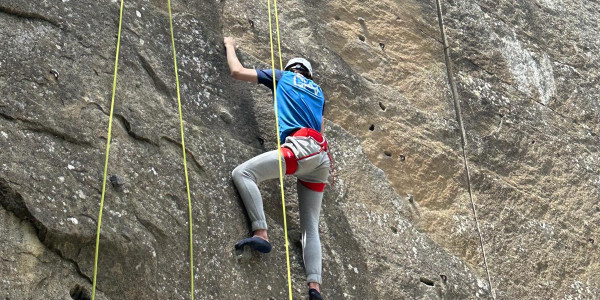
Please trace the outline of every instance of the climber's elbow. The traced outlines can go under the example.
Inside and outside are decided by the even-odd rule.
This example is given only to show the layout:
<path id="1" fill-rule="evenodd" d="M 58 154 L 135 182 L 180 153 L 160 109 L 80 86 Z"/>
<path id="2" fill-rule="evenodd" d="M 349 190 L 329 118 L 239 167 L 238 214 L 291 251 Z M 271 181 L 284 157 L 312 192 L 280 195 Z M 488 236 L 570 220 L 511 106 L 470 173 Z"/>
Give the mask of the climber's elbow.
<path id="1" fill-rule="evenodd" d="M 230 73 L 233 78 L 237 79 L 238 75 L 239 77 L 240 71 L 236 69 L 232 69 Z"/>
<path id="2" fill-rule="evenodd" d="M 231 69 L 230 71 L 231 77 L 236 78 L 234 79 L 238 79 L 240 72 L 241 71 L 237 68 L 235 69 Z"/>

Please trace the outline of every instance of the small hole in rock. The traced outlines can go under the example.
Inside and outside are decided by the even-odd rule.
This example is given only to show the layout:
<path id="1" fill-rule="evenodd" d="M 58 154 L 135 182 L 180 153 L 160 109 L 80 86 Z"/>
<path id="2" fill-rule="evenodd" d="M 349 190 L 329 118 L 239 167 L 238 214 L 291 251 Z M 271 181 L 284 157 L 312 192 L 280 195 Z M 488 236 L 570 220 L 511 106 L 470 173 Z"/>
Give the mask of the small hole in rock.
<path id="1" fill-rule="evenodd" d="M 260 138 L 262 137 L 257 137 L 257 139 L 259 142 L 262 147 L 264 144 L 264 139 Z"/>
<path id="2" fill-rule="evenodd" d="M 248 19 L 248 20 L 250 27 L 252 27 L 253 29 L 254 25 L 254 21 L 250 19 Z"/>
<path id="3" fill-rule="evenodd" d="M 379 102 L 380 109 L 381 108 L 384 112 L 386 110 L 386 106 L 381 102 Z"/>
<path id="4" fill-rule="evenodd" d="M 50 69 L 50 74 L 52 74 L 57 81 L 59 77 L 59 72 L 57 70 L 53 69 L 51 71 Z"/>
<path id="5" fill-rule="evenodd" d="M 384 153 L 386 156 L 391 157 L 392 155 L 391 151 L 387 150 L 385 150 Z"/>
<path id="6" fill-rule="evenodd" d="M 91 299 L 91 295 L 89 291 L 85 288 L 81 286 L 77 283 L 70 291 L 70 295 L 72 299 L 77 300 L 89 300 Z"/>
<path id="7" fill-rule="evenodd" d="M 440 276 L 441 280 L 445 283 L 447 280 L 447 276 L 442 274 Z"/>
<path id="8" fill-rule="evenodd" d="M 424 277 L 420 277 L 420 282 L 429 286 L 433 286 L 436 284 L 433 281 L 429 279 Z"/>
<path id="9" fill-rule="evenodd" d="M 403 155 L 400 155 L 400 159 L 401 161 L 405 161 L 406 159 L 407 158 Z"/>
<path id="10" fill-rule="evenodd" d="M 365 37 L 362 35 L 358 35 L 359 40 L 363 42 L 365 41 Z"/>
<path id="11" fill-rule="evenodd" d="M 594 244 L 595 240 L 592 238 L 591 237 L 588 241 L 592 244 Z"/>
<path id="12" fill-rule="evenodd" d="M 375 127 L 374 124 L 371 124 L 369 128 L 370 131 L 374 131 Z"/>
<path id="13" fill-rule="evenodd" d="M 385 44 L 380 42 L 379 45 L 382 50 L 386 49 L 385 48 Z"/>
<path id="14" fill-rule="evenodd" d="M 340 20 L 340 17 L 336 15 L 337 16 L 334 16 L 335 21 L 336 20 Z"/>
<path id="15" fill-rule="evenodd" d="M 535 145 L 535 140 L 531 141 L 532 146 L 534 143 Z"/>
<path id="16" fill-rule="evenodd" d="M 398 230 L 394 227 L 392 225 L 391 230 L 394 234 L 397 234 L 398 232 Z"/>

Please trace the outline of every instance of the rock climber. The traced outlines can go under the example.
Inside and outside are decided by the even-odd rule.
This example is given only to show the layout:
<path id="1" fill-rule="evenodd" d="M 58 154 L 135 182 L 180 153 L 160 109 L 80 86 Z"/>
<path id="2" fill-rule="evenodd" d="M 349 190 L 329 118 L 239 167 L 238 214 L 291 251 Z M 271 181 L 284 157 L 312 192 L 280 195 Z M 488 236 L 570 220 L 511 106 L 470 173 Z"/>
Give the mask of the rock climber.
<path id="1" fill-rule="evenodd" d="M 320 290 L 322 267 L 321 247 L 318 229 L 319 215 L 325 186 L 329 181 L 331 175 L 330 168 L 331 164 L 327 142 L 323 136 L 323 116 L 325 101 L 321 88 L 312 79 L 312 68 L 310 62 L 302 58 L 291 59 L 286 65 L 284 71 L 276 70 L 247 69 L 237 59 L 235 39 L 227 36 L 224 40 L 228 64 L 233 78 L 244 81 L 263 84 L 273 90 L 273 76 L 277 85 L 277 104 L 279 123 L 278 133 L 282 142 L 280 155 L 276 149 L 259 155 L 234 168 L 232 175 L 234 183 L 240 194 L 251 221 L 253 236 L 236 242 L 235 249 L 242 249 L 245 245 L 263 253 L 269 253 L 272 247 L 268 241 L 266 217 L 264 213 L 262 198 L 257 186 L 258 182 L 279 177 L 279 160 L 281 154 L 282 168 L 286 175 L 293 175 L 297 177 L 297 186 L 303 257 L 309 291 L 309 300 L 321 300 Z"/>

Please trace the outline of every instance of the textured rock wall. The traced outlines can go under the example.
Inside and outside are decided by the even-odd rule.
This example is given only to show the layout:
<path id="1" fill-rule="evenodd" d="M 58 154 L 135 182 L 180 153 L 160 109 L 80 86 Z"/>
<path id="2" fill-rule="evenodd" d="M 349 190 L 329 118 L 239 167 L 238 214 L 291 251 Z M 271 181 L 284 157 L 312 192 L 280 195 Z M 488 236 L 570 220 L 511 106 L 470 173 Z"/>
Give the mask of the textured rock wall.
<path id="1" fill-rule="evenodd" d="M 473 168 L 473 182 L 478 201 L 490 259 L 490 270 L 497 287 L 499 298 L 556 298 L 593 299 L 599 297 L 600 290 L 598 256 L 600 181 L 599 123 L 600 117 L 599 62 L 598 17 L 600 5 L 592 1 L 454 1 L 447 5 L 446 17 L 456 70 L 456 79 L 462 101 L 469 142 L 468 151 Z"/>
<path id="2" fill-rule="evenodd" d="M 469 200 L 459 133 L 450 92 L 434 1 L 296 1 L 278 2 L 284 59 L 304 55 L 314 63 L 316 81 L 322 84 L 328 100 L 326 134 L 334 146 L 338 183 L 326 192 L 321 218 L 324 266 L 324 294 L 330 299 L 489 299 L 489 288 Z M 597 241 L 600 187 L 598 59 L 598 22 L 600 5 L 591 1 L 453 1 L 442 2 L 468 141 L 467 152 L 492 282 L 497 299 L 595 298 L 599 296 Z M 61 2 L 4 0 L 0 4 L 0 109 L 0 241 L 0 297 L 12 299 L 84 299 L 91 288 L 94 243 L 102 177 L 119 8 L 116 1 L 65 1 Z M 249 231 L 243 209 L 229 177 L 235 165 L 276 146 L 269 90 L 234 81 L 229 76 L 221 43 L 225 34 L 238 38 L 240 59 L 247 67 L 270 67 L 266 1 L 172 1 L 194 214 L 195 297 L 201 299 L 285 299 L 287 289 L 281 208 L 277 181 L 261 184 L 274 250 L 267 256 L 235 257 L 231 245 Z M 124 18 L 109 173 L 123 177 L 123 187 L 108 185 L 102 227 L 98 282 L 100 299 L 189 299 L 188 222 L 166 1 L 125 1 Z M 301 300 L 305 292 L 294 182 L 288 178 L 286 194 L 294 296 Z"/>

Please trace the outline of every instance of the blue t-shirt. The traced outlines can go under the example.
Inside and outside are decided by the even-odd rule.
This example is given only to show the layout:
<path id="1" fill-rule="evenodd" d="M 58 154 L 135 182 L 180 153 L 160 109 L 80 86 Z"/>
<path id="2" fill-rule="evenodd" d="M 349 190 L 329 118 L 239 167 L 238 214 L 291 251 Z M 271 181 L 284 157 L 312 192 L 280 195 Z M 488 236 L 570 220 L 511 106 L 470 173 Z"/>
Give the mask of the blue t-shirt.
<path id="1" fill-rule="evenodd" d="M 279 133 L 282 144 L 288 135 L 297 129 L 302 128 L 311 128 L 320 132 L 325 100 L 320 86 L 300 74 L 288 71 L 284 71 L 276 70 L 277 98 L 277 104 L 279 123 Z M 257 69 L 258 83 L 263 84 L 273 90 L 273 83 L 272 70 L 263 70 Z"/>

